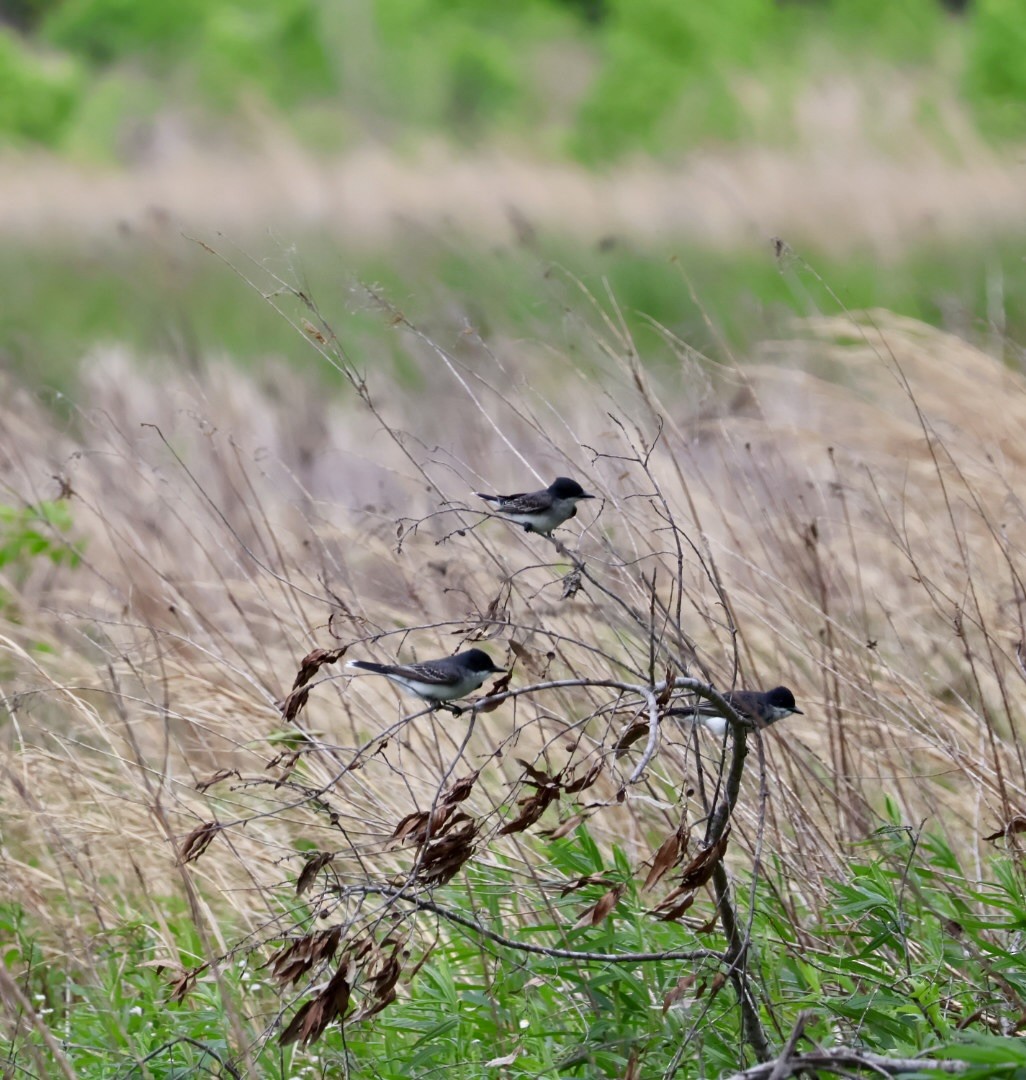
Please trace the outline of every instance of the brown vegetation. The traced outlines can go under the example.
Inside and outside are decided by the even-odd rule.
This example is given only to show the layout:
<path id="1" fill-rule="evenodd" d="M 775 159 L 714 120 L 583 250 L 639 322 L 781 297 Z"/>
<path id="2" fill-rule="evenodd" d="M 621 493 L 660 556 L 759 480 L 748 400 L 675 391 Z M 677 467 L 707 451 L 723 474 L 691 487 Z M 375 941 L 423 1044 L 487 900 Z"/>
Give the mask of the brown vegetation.
<path id="1" fill-rule="evenodd" d="M 146 373 L 115 351 L 93 358 L 85 401 L 62 421 L 13 386 L 4 394 L 1 475 L 7 504 L 68 496 L 83 565 L 5 567 L 0 629 L 3 716 L 4 894 L 37 914 L 52 947 L 88 965 L 90 935 L 134 915 L 160 930 L 169 893 L 186 897 L 213 963 L 245 932 L 270 941 L 290 927 L 274 899 L 290 880 L 328 906 L 349 886 L 379 890 L 407 875 L 446 882 L 475 854 L 498 852 L 530 880 L 544 856 L 545 834 L 586 820 L 599 842 L 623 844 L 659 905 L 674 901 L 671 885 L 645 868 L 671 861 L 695 868 L 682 825 L 703 816 L 688 732 L 666 728 L 640 779 L 629 782 L 647 744 L 619 742 L 634 721 L 646 722 L 645 702 L 601 682 L 650 683 L 687 673 L 719 687 L 791 685 L 804 712 L 762 736 L 766 775 L 748 771 L 725 862 L 777 857 L 774 887 L 814 905 L 848 845 L 891 821 L 884 800 L 968 852 L 1022 808 L 1026 783 L 1020 739 L 1024 589 L 1019 574 L 1026 522 L 1017 489 L 1026 462 L 1024 378 L 962 341 L 882 313 L 807 322 L 742 365 L 717 367 L 666 337 L 675 363 L 644 367 L 615 312 L 594 311 L 570 330 L 567 351 L 466 335 L 448 350 L 386 311 L 421 383 L 413 390 L 369 369 L 363 384 L 326 329 L 306 336 L 344 368 L 331 401 L 283 370 L 260 380 L 215 363 L 201 373 Z M 383 680 L 351 678 L 340 657 L 425 659 L 477 641 L 514 672 L 509 691 L 545 681 L 591 681 L 514 696 L 474 719 L 425 714 Z M 483 515 L 473 490 L 540 486 L 558 474 L 579 476 L 596 495 L 562 533 L 566 551 Z M 365 957 L 381 1003 L 394 993 L 398 940 L 371 945 L 347 935 L 344 955 Z M 346 1005 L 352 982 L 343 963 L 318 1006 L 296 1015 L 288 1038 L 304 1040 Z M 294 982 L 296 953 L 284 947 L 274 959 L 281 980 Z M 701 737 L 707 768 L 719 747 Z M 529 918 L 509 896 L 509 919 Z"/>

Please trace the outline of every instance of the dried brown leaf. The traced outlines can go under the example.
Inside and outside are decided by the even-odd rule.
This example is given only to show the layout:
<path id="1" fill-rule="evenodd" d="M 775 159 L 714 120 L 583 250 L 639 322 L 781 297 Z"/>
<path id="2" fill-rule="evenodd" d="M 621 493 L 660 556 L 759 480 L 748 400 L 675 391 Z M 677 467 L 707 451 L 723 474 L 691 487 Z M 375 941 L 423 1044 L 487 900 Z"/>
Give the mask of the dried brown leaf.
<path id="1" fill-rule="evenodd" d="M 483 697 L 487 698 L 503 694 L 508 688 L 512 677 L 512 670 L 497 680 L 488 690 Z M 480 713 L 488 713 L 496 710 L 504 701 L 491 701 L 476 707 L 476 711 Z"/>
<path id="2" fill-rule="evenodd" d="M 189 834 L 182 843 L 179 853 L 179 862 L 183 865 L 200 857 L 204 852 L 222 827 L 218 822 L 212 821 L 200 825 Z"/>
<path id="3" fill-rule="evenodd" d="M 321 648 L 315 649 L 303 658 L 293 684 L 293 690 L 298 689 L 308 683 L 322 666 L 336 663 L 348 650 L 348 646 L 342 646 L 336 649 L 326 650 Z"/>
<path id="4" fill-rule="evenodd" d="M 675 1004 L 683 998 L 695 983 L 698 978 L 698 973 L 691 973 L 680 978 L 672 989 L 667 992 L 664 996 L 662 1010 L 664 1014 Z"/>
<path id="5" fill-rule="evenodd" d="M 714 913 L 707 922 L 703 924 L 694 930 L 695 935 L 704 935 L 714 932 L 718 928 L 719 920 L 718 915 Z"/>
<path id="6" fill-rule="evenodd" d="M 457 780 L 442 794 L 441 801 L 447 804 L 454 804 L 463 801 L 469 797 L 480 774 L 480 770 Z"/>
<path id="7" fill-rule="evenodd" d="M 456 810 L 456 804 L 439 804 L 432 812 L 418 811 L 408 815 L 399 822 L 391 839 L 400 843 L 411 840 L 419 846 L 431 840 L 443 836 L 465 822 L 473 820 L 466 813 Z"/>
<path id="8" fill-rule="evenodd" d="M 730 833 L 729 825 L 721 837 L 714 845 L 699 852 L 683 871 L 681 878 L 681 887 L 685 888 L 696 889 L 705 884 L 711 877 L 717 864 L 722 861 L 726 850 Z"/>
<path id="9" fill-rule="evenodd" d="M 397 995 L 394 989 L 383 995 L 365 1003 L 348 1018 L 348 1023 L 355 1023 L 369 1018 L 377 1014 L 394 1001 Z"/>
<path id="10" fill-rule="evenodd" d="M 379 968 L 368 975 L 367 984 L 369 992 L 376 996 L 381 996 L 392 991 L 397 983 L 402 972 L 402 967 L 397 956 L 399 950 L 395 949 L 391 956 L 384 960 Z"/>
<path id="11" fill-rule="evenodd" d="M 474 854 L 474 843 L 479 831 L 478 823 L 466 815 L 459 815 L 463 820 L 460 828 L 443 837 L 431 841 L 423 851 L 417 874 L 418 880 L 432 884 L 444 884 L 450 880 Z"/>
<path id="12" fill-rule="evenodd" d="M 674 921 L 680 918 L 692 905 L 695 899 L 695 891 L 679 888 L 672 891 L 653 911 L 660 921 Z"/>
<path id="13" fill-rule="evenodd" d="M 308 702 L 310 687 L 302 687 L 289 693 L 283 701 L 277 704 L 286 722 L 292 722 Z"/>
<path id="14" fill-rule="evenodd" d="M 282 769 L 281 773 L 274 784 L 275 790 L 288 780 L 295 768 L 302 755 L 302 750 L 297 750 L 290 752 L 284 752 L 267 765 L 268 769 L 280 764 Z"/>
<path id="15" fill-rule="evenodd" d="M 508 604 L 510 596 L 510 588 L 505 584 L 487 606 L 484 616 L 484 621 L 490 623 L 498 621 L 508 621 L 506 614 Z"/>
<path id="16" fill-rule="evenodd" d="M 642 887 L 644 891 L 652 888 L 679 860 L 684 852 L 680 833 L 678 830 L 664 841 L 654 856 L 651 868 Z"/>
<path id="17" fill-rule="evenodd" d="M 344 959 L 349 963 L 354 963 L 359 961 L 377 948 L 373 938 L 365 936 L 348 945 L 343 954 Z"/>
<path id="18" fill-rule="evenodd" d="M 341 926 L 336 926 L 320 931 L 313 932 L 293 941 L 289 942 L 272 955 L 265 966 L 271 968 L 272 977 L 284 985 L 294 984 L 317 964 L 333 958 L 341 940 Z"/>
<path id="19" fill-rule="evenodd" d="M 984 841 L 993 841 L 1026 831 L 1026 815 L 1017 814 L 1004 824 L 1004 826 L 995 832 L 983 837 Z"/>
<path id="20" fill-rule="evenodd" d="M 638 721 L 631 724 L 615 742 L 614 749 L 616 757 L 621 757 L 632 745 L 648 735 L 650 728 L 647 722 Z"/>
<path id="21" fill-rule="evenodd" d="M 430 812 L 422 829 L 412 837 L 422 844 L 443 835 L 448 831 L 446 825 L 447 821 L 455 812 L 455 806 L 438 805 Z"/>
<path id="22" fill-rule="evenodd" d="M 349 977 L 350 973 L 348 965 L 343 964 L 320 994 L 301 1008 L 279 1037 L 279 1043 L 286 1046 L 295 1041 L 306 1047 L 317 1040 L 335 1019 L 342 1019 L 350 1001 L 352 988 Z"/>
<path id="23" fill-rule="evenodd" d="M 320 870 L 334 858 L 334 853 L 328 852 L 321 852 L 309 859 L 306 863 L 298 878 L 296 888 L 296 895 L 301 897 L 314 883 Z"/>
<path id="24" fill-rule="evenodd" d="M 428 819 L 428 811 L 416 811 L 405 816 L 397 825 L 390 838 L 394 841 L 403 842 L 408 838 L 417 834 L 426 826 Z"/>
<path id="25" fill-rule="evenodd" d="M 668 704 L 675 689 L 673 685 L 674 671 L 674 666 L 668 663 L 665 676 L 665 686 L 656 699 L 656 703 L 660 710 Z"/>
<path id="26" fill-rule="evenodd" d="M 606 886 L 610 886 L 614 884 L 613 880 L 601 875 L 587 875 L 569 882 L 562 887 L 559 894 L 562 897 L 587 886 L 595 884 Z"/>
<path id="27" fill-rule="evenodd" d="M 383 957 L 379 954 L 372 967 L 365 968 L 367 993 L 361 1007 L 349 1017 L 349 1024 L 361 1020 L 380 1012 L 395 1000 L 395 986 L 404 970 L 399 957 L 407 958 L 408 954 L 403 951 L 406 940 L 394 943 L 391 956 Z"/>
<path id="28" fill-rule="evenodd" d="M 301 324 L 303 329 L 306 334 L 314 340 L 323 345 L 328 344 L 327 339 L 319 329 L 306 318 L 301 318 Z"/>
<path id="29" fill-rule="evenodd" d="M 551 840 L 561 839 L 568 835 L 575 830 L 591 815 L 586 812 L 580 812 L 572 815 L 553 829 L 544 831 L 541 835 Z"/>
<path id="30" fill-rule="evenodd" d="M 499 835 L 507 835 L 523 831 L 539 820 L 549 805 L 559 798 L 559 789 L 544 787 L 534 794 L 522 800 L 518 804 L 522 808 L 518 817 L 504 826 L 499 831 Z"/>
<path id="31" fill-rule="evenodd" d="M 172 983 L 170 999 L 180 1003 L 193 988 L 197 979 L 207 968 L 208 964 L 204 963 L 193 969 L 181 973 Z"/>
<path id="32" fill-rule="evenodd" d="M 336 663 L 348 650 L 348 645 L 330 650 L 319 648 L 312 651 L 301 660 L 291 691 L 277 706 L 286 721 L 293 721 L 306 704 L 311 690 L 306 685 L 323 665 Z"/>
<path id="33" fill-rule="evenodd" d="M 569 783 L 564 785 L 564 791 L 568 794 L 575 794 L 590 787 L 595 783 L 602 771 L 603 767 L 603 763 L 600 759 L 591 768 L 585 776 L 574 780 Z"/>
<path id="34" fill-rule="evenodd" d="M 537 768 L 532 764 L 523 759 L 517 758 L 517 762 L 527 774 L 528 778 L 525 783 L 542 788 L 559 787 L 562 779 L 562 771 L 553 775 L 545 772 Z"/>
<path id="35" fill-rule="evenodd" d="M 203 792 L 212 786 L 232 776 L 242 779 L 239 773 L 236 769 L 221 769 L 216 772 L 206 779 L 197 782 L 195 786 L 198 791 Z"/>
<path id="36" fill-rule="evenodd" d="M 613 910 L 625 891 L 625 885 L 619 884 L 606 893 L 591 907 L 585 911 L 574 925 L 573 930 L 587 926 L 596 926 L 606 919 Z"/>
<path id="37" fill-rule="evenodd" d="M 323 1031 L 326 1026 L 324 1019 L 324 1007 L 318 998 L 305 1003 L 298 1011 L 290 1023 L 279 1036 L 279 1043 L 284 1046 L 299 1040 L 305 1044 L 307 1040 L 315 1041 Z"/>

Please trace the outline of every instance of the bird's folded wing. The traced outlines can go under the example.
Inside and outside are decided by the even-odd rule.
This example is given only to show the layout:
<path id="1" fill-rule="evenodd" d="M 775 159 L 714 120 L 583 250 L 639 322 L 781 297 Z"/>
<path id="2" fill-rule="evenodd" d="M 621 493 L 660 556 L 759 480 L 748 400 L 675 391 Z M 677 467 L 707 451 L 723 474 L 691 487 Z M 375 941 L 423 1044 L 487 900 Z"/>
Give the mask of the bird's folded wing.
<path id="1" fill-rule="evenodd" d="M 447 666 L 425 662 L 425 663 L 403 666 L 394 666 L 389 668 L 388 674 L 410 681 L 433 685 L 447 685 L 456 681 L 457 675 Z"/>
<path id="2" fill-rule="evenodd" d="M 547 493 L 519 493 L 503 499 L 500 508 L 503 512 L 524 513 L 540 512 L 550 508 L 552 501 Z"/>

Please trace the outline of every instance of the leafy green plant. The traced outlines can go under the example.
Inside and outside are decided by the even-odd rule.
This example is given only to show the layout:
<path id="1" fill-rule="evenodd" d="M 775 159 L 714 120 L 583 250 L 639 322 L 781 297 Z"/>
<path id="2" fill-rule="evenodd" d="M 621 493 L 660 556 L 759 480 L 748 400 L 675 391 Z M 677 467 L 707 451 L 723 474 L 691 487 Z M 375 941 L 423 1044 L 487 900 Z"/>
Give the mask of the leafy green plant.
<path id="1" fill-rule="evenodd" d="M 207 7 L 202 0 L 186 0 L 172 5 L 139 3 L 134 0 L 65 0 L 49 11 L 40 28 L 41 36 L 50 43 L 87 58 L 91 62 L 101 65 L 134 55 L 145 54 L 149 60 L 166 67 L 171 64 L 195 41 Z"/>
<path id="2" fill-rule="evenodd" d="M 53 144 L 59 140 L 68 123 L 83 83 L 83 73 L 78 63 L 69 57 L 35 51 L 10 32 L 0 27 L 0 141 L 20 141 Z"/>
<path id="3" fill-rule="evenodd" d="M 602 70 L 582 107 L 572 139 L 573 148 L 588 161 L 609 160 L 627 151 L 642 150 L 658 154 L 682 149 L 680 133 L 671 122 L 683 97 L 693 96 L 702 108 L 689 110 L 699 124 L 688 133 L 693 137 L 708 136 L 721 140 L 737 136 L 743 123 L 740 106 L 726 72 L 738 72 L 769 52 L 783 22 L 776 5 L 764 0 L 737 0 L 717 5 L 680 5 L 661 0 L 624 0 L 611 5 L 610 15 L 604 26 L 604 52 Z"/>
<path id="4" fill-rule="evenodd" d="M 1026 42 L 1026 9 L 1014 0 L 977 0 L 970 7 L 970 33 L 966 71 L 966 83 L 969 95 L 985 128 L 994 135 L 1002 137 L 1020 137 L 1026 129 L 1026 67 L 1022 63 Z"/>
<path id="5" fill-rule="evenodd" d="M 67 499 L 60 499 L 22 507 L 0 504 L 0 568 L 26 566 L 34 559 L 43 558 L 56 565 L 77 566 L 81 558 L 81 547 L 65 538 L 72 528 L 73 523 Z"/>

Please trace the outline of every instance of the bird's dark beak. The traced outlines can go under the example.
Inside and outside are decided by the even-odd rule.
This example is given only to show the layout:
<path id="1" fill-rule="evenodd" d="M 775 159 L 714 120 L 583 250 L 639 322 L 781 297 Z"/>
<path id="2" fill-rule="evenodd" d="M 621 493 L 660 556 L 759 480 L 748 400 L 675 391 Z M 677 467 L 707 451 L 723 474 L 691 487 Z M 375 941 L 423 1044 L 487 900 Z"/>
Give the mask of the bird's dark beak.
<path id="1" fill-rule="evenodd" d="M 803 715 L 805 715 L 802 710 L 796 708 L 792 710 L 792 714 Z"/>
<path id="2" fill-rule="evenodd" d="M 578 497 L 581 499 L 593 499 L 598 497 L 590 493 L 586 493 Z"/>

